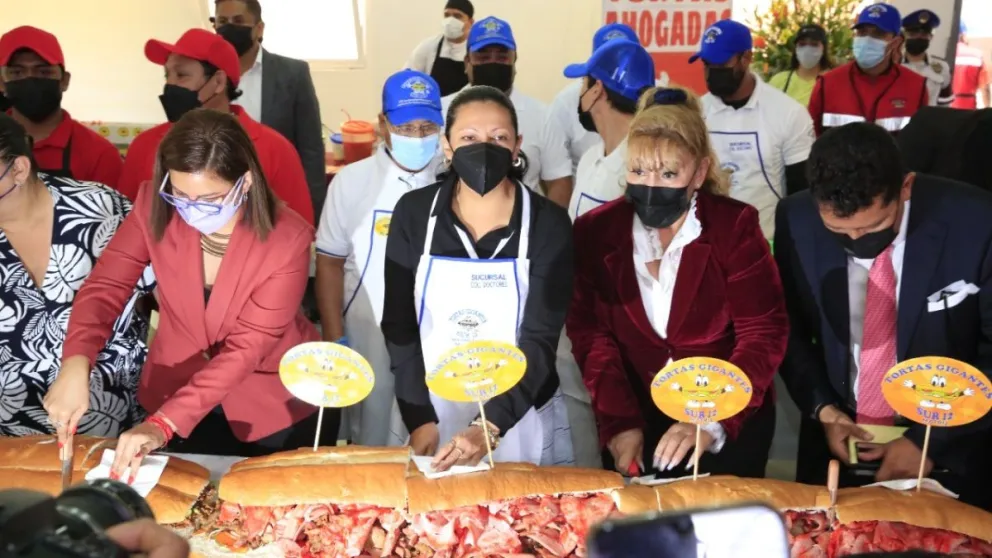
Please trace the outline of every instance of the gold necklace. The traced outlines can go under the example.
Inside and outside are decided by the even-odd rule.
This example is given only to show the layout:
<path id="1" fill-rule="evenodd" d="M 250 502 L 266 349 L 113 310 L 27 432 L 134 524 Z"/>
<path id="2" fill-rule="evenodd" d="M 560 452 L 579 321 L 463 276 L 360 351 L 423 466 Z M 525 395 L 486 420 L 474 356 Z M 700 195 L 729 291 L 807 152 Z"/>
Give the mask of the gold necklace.
<path id="1" fill-rule="evenodd" d="M 201 235 L 201 248 L 208 254 L 217 257 L 223 257 L 229 244 L 230 234 L 225 235 L 217 233 L 215 233 L 208 235 Z"/>

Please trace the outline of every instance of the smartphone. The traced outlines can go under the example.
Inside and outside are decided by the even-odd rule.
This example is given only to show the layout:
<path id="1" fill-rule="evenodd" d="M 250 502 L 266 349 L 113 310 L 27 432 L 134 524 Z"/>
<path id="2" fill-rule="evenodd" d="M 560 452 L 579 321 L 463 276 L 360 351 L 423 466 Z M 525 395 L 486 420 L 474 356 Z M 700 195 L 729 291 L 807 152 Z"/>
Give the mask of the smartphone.
<path id="1" fill-rule="evenodd" d="M 634 517 L 607 521 L 595 526 L 589 536 L 588 551 L 590 558 L 626 558 L 641 557 L 664 558 L 789 558 L 790 554 L 784 521 L 780 513 L 766 504 L 755 503 L 716 508 L 657 513 Z"/>

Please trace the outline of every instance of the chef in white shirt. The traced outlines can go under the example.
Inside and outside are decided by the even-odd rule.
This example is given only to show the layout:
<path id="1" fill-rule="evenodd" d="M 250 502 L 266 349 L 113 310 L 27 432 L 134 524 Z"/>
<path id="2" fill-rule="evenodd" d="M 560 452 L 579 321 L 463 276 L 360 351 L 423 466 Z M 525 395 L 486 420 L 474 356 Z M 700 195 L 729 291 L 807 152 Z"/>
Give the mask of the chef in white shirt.
<path id="1" fill-rule="evenodd" d="M 569 65 L 564 72 L 565 77 L 579 79 L 581 87 L 577 113 L 584 129 L 597 133 L 599 138 L 581 158 L 575 178 L 575 183 L 568 209 L 572 220 L 588 211 L 623 195 L 626 176 L 626 139 L 630 124 L 637 110 L 638 100 L 644 91 L 654 86 L 655 67 L 652 57 L 638 42 L 620 39 L 607 42 L 594 52 L 586 63 Z"/>
<path id="2" fill-rule="evenodd" d="M 405 443 L 405 429 L 391 429 L 390 416 L 395 417 L 395 424 L 402 425 L 395 403 L 390 361 L 379 325 L 382 313 L 385 249 L 392 211 L 399 198 L 408 191 L 434 183 L 442 161 L 438 147 L 442 123 L 439 86 L 429 75 L 412 70 L 403 70 L 388 78 L 383 89 L 379 128 L 385 144 L 371 157 L 344 167 L 331 182 L 317 233 L 317 294 L 324 340 L 349 345 L 367 359 L 375 373 L 375 385 L 371 394 L 361 403 L 346 410 L 349 439 L 358 444 L 370 446 L 401 445 Z"/>
<path id="3" fill-rule="evenodd" d="M 702 99 L 704 114 L 713 148 L 723 170 L 730 174 L 730 195 L 757 208 L 760 214 L 762 231 L 770 241 L 774 232 L 774 213 L 778 201 L 787 195 L 806 188 L 805 163 L 815 138 L 812 120 L 805 107 L 781 91 L 769 85 L 749 70 L 753 55 L 751 31 L 743 24 L 730 20 L 721 20 L 704 31 L 699 51 L 690 58 L 690 62 L 702 59 L 708 92 Z"/>
<path id="4" fill-rule="evenodd" d="M 426 39 L 416 47 L 407 63 L 406 67 L 430 75 L 439 85 L 442 96 L 456 93 L 469 82 L 465 72 L 466 41 L 468 33 L 474 22 L 474 7 L 470 0 L 448 0 L 443 11 L 442 33 Z"/>
<path id="5" fill-rule="evenodd" d="M 566 144 L 573 167 L 573 175 L 577 168 L 583 154 L 596 144 L 599 138 L 595 132 L 587 130 L 583 127 L 578 118 L 577 107 L 583 87 L 583 81 L 573 81 L 558 93 L 549 107 L 549 111 L 545 126 L 555 127 L 564 135 Z M 606 42 L 615 39 L 625 39 L 636 42 L 639 40 L 635 31 L 626 25 L 618 23 L 604 25 L 594 34 L 592 51 L 594 52 Z"/>
<path id="6" fill-rule="evenodd" d="M 469 34 L 466 67 L 470 85 L 485 85 L 494 87 L 508 94 L 518 115 L 523 143 L 519 159 L 521 165 L 525 165 L 524 184 L 532 189 L 540 192 L 563 207 L 567 207 L 572 191 L 572 167 L 564 137 L 560 130 L 543 126 L 549 109 L 545 104 L 518 91 L 514 84 L 517 55 L 517 48 L 511 27 L 506 21 L 493 17 L 488 17 L 475 23 Z M 455 95 L 450 95 L 441 99 L 445 114 Z"/>

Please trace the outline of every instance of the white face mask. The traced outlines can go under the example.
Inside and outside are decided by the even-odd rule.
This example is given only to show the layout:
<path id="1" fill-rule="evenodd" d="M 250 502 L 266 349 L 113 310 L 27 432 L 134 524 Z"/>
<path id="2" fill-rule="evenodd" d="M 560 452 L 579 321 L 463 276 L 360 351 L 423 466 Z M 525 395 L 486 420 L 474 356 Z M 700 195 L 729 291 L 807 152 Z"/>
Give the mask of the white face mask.
<path id="1" fill-rule="evenodd" d="M 823 48 L 818 46 L 800 46 L 796 48 L 796 56 L 799 63 L 804 69 L 812 69 L 818 65 L 823 55 Z"/>
<path id="2" fill-rule="evenodd" d="M 444 37 L 450 40 L 460 39 L 464 34 L 464 23 L 455 17 L 448 17 L 443 20 L 442 29 Z"/>

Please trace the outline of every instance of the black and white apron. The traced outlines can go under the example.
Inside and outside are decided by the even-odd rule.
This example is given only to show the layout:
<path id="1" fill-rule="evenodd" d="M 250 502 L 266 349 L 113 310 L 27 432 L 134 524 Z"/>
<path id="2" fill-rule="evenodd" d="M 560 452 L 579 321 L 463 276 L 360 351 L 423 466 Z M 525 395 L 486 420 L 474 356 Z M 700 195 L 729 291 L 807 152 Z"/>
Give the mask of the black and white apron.
<path id="1" fill-rule="evenodd" d="M 442 57 L 441 54 L 445 39 L 443 36 L 439 41 L 435 54 L 435 58 L 430 75 L 438 84 L 441 97 L 446 96 L 461 91 L 468 83 L 468 77 L 465 71 L 465 66 L 464 62 Z"/>

